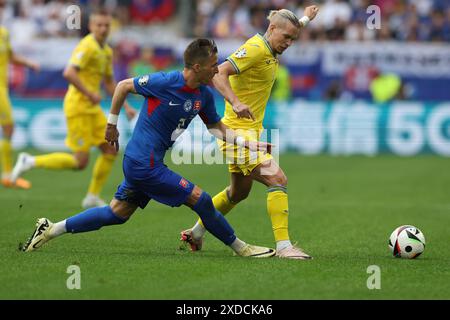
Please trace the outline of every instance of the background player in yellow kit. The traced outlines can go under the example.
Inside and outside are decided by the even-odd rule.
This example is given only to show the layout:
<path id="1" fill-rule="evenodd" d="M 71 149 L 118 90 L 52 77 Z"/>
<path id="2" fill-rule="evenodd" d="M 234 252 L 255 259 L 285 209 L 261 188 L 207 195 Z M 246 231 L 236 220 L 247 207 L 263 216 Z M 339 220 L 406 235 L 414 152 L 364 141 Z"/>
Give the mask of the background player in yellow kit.
<path id="1" fill-rule="evenodd" d="M 32 61 L 18 55 L 12 50 L 9 39 L 9 34 L 6 28 L 0 25 L 0 123 L 2 130 L 2 134 L 0 142 L 0 150 L 2 170 L 1 182 L 4 187 L 16 187 L 24 189 L 30 188 L 31 183 L 24 179 L 17 179 L 14 184 L 11 179 L 12 163 L 12 151 L 11 140 L 14 129 L 14 122 L 12 114 L 12 109 L 8 94 L 8 64 L 11 63 L 23 65 L 30 68 L 35 71 L 39 71 L 39 65 Z M 0 19 L 3 12 L 2 12 L 6 4 L 6 0 L 0 0 Z"/>
<path id="2" fill-rule="evenodd" d="M 224 62 L 219 68 L 219 74 L 214 77 L 213 82 L 216 88 L 226 99 L 225 115 L 222 121 L 232 129 L 238 130 L 238 134 L 244 136 L 248 139 L 258 140 L 261 132 L 265 110 L 276 75 L 279 63 L 277 58 L 277 54 L 282 54 L 299 36 L 299 30 L 317 15 L 318 6 L 310 6 L 305 9 L 303 18 L 299 19 L 295 14 L 286 9 L 271 11 L 268 18 L 270 23 L 265 35 L 258 34 L 251 38 Z M 232 157 L 233 163 L 228 166 L 231 174 L 231 183 L 228 187 L 213 198 L 214 205 L 222 214 L 226 214 L 238 203 L 247 197 L 255 180 L 268 186 L 267 209 L 271 220 L 277 248 L 277 256 L 284 258 L 299 259 L 310 259 L 311 257 L 290 242 L 288 230 L 288 207 L 287 178 L 283 171 L 269 154 L 259 153 L 254 160 L 245 149 L 239 156 L 235 146 L 226 144 L 218 141 L 220 147 L 225 153 L 228 158 Z M 182 240 L 189 243 L 192 250 L 200 250 L 205 229 L 200 220 L 193 228 L 181 232 Z"/>
<path id="3" fill-rule="evenodd" d="M 113 165 L 117 152 L 104 138 L 107 120 L 100 106 L 101 97 L 100 93 L 102 80 L 107 92 L 112 95 L 116 86 L 116 82 L 113 77 L 112 50 L 106 42 L 110 30 L 111 18 L 109 14 L 99 11 L 90 15 L 89 26 L 91 33 L 82 39 L 74 50 L 67 67 L 64 72 L 64 76 L 70 84 L 64 100 L 64 110 L 67 122 L 68 133 L 66 139 L 66 145 L 72 150 L 72 154 L 62 152 L 36 156 L 32 156 L 26 153 L 20 154 L 12 174 L 12 178 L 16 179 L 24 172 L 34 167 L 59 170 L 70 169 L 83 170 L 88 164 L 90 147 L 95 146 L 100 149 L 101 154 L 96 161 L 87 195 L 81 203 L 84 208 L 104 206 L 105 202 L 99 196 Z M 137 112 L 126 103 L 124 103 L 126 114 L 130 120 Z"/>

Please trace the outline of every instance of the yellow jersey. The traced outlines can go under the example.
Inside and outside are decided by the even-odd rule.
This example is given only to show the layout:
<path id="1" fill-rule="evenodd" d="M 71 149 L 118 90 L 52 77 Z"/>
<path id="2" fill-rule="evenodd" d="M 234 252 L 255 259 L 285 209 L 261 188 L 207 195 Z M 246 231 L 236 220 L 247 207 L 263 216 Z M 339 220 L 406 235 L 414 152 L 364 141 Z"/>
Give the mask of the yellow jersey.
<path id="1" fill-rule="evenodd" d="M 11 47 L 9 39 L 9 34 L 6 28 L 2 26 L 0 26 L 0 87 L 7 88 L 8 84 L 8 66 L 10 58 L 11 52 Z"/>
<path id="2" fill-rule="evenodd" d="M 242 103 L 248 105 L 256 120 L 238 118 L 229 102 L 225 100 L 225 113 L 222 121 L 228 126 L 234 129 L 254 129 L 258 130 L 263 128 L 262 124 L 264 117 L 266 107 L 277 73 L 279 62 L 266 39 L 262 35 L 258 34 L 251 38 L 236 51 L 226 59 L 232 64 L 236 71 L 236 74 L 229 77 L 230 84 L 233 91 Z"/>
<path id="3" fill-rule="evenodd" d="M 81 81 L 88 91 L 100 94 L 101 83 L 105 76 L 113 76 L 112 55 L 112 50 L 109 45 L 104 44 L 102 48 L 91 33 L 81 40 L 74 50 L 68 64 L 75 66 L 79 69 L 78 75 Z M 85 114 L 97 113 L 100 108 L 99 104 L 95 105 L 82 93 L 74 86 L 70 84 L 64 100 L 64 110 L 67 117 Z"/>

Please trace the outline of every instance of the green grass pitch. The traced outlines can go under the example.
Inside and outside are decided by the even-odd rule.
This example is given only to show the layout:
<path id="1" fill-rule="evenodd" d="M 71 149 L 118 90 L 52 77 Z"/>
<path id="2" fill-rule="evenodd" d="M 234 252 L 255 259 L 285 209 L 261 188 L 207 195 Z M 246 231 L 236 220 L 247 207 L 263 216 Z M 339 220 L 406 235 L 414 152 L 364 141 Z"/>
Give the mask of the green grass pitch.
<path id="1" fill-rule="evenodd" d="M 130 221 L 124 225 L 104 228 L 95 232 L 73 235 L 64 235 L 32 253 L 18 252 L 18 243 L 25 241 L 32 231 L 36 218 L 44 216 L 56 222 L 80 211 L 80 204 L 88 184 L 93 161 L 89 169 L 83 172 L 57 172 L 37 170 L 25 174 L 34 183 L 30 191 L 0 189 L 2 231 L 0 235 L 0 299 L 450 299 L 450 264 L 448 230 L 450 223 L 450 180 L 449 159 L 430 156 L 404 158 L 389 156 L 369 157 L 339 157 L 319 156 L 309 157 L 287 154 L 281 156 L 281 165 L 289 178 L 290 214 L 289 226 L 291 238 L 316 258 L 311 261 L 291 261 L 275 258 L 259 260 L 232 256 L 232 251 L 208 234 L 203 252 L 193 253 L 179 250 L 179 231 L 195 223 L 196 214 L 187 207 L 170 208 L 152 201 L 144 211 L 138 210 Z M 274 246 L 270 222 L 266 210 L 265 187 L 255 183 L 250 197 L 226 216 L 242 240 L 261 245 Z M 390 254 L 387 245 L 389 235 L 398 225 L 413 224 L 424 232 L 427 242 L 424 254 L 415 260 L 394 259 Z M 229 180 L 226 165 L 183 165 L 172 168 L 214 195 L 226 186 Z M 110 199 L 122 178 L 121 160 L 118 160 L 103 192 L 104 199 Z M 66 286 L 68 265 L 79 265 L 81 272 L 81 290 L 69 290 Z M 372 265 L 380 266 L 381 273 L 381 289 L 368 290 L 366 283 L 370 275 L 366 269 Z"/>

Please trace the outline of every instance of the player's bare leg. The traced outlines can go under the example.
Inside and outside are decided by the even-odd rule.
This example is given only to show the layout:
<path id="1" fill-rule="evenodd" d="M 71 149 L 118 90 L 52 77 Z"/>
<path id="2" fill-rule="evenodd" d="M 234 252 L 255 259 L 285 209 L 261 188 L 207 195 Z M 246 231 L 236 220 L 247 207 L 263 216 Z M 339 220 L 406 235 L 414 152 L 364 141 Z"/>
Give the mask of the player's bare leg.
<path id="1" fill-rule="evenodd" d="M 277 246 L 277 256 L 284 258 L 299 259 L 311 259 L 311 257 L 302 250 L 291 243 L 288 231 L 288 219 L 289 211 L 288 206 L 287 183 L 287 178 L 283 171 L 273 159 L 271 159 L 257 166 L 250 175 L 253 179 L 267 186 L 268 187 L 267 204 L 268 213 L 271 219 L 273 231 Z"/>

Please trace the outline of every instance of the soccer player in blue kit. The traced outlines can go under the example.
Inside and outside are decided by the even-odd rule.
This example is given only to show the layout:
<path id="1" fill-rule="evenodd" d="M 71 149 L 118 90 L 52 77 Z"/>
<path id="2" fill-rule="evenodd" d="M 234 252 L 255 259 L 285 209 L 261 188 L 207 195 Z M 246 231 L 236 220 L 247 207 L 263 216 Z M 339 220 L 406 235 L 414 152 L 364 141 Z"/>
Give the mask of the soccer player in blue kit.
<path id="1" fill-rule="evenodd" d="M 269 149 L 271 145 L 265 142 L 251 141 L 237 135 L 220 121 L 220 116 L 216 113 L 213 95 L 207 86 L 218 71 L 217 48 L 213 40 L 197 39 L 189 44 L 184 53 L 185 70 L 166 73 L 162 72 L 121 81 L 115 90 L 112 100 L 105 137 L 109 143 L 119 149 L 118 139 L 119 135 L 117 128 L 118 115 L 128 93 L 137 93 L 146 97 L 131 139 L 126 148 L 123 161 L 124 178 L 109 206 L 92 208 L 54 224 L 46 218 L 38 219 L 35 230 L 23 247 L 22 251 L 33 251 L 52 239 L 67 232 L 78 233 L 97 230 L 104 226 L 122 224 L 126 222 L 138 207 L 144 209 L 151 199 L 173 207 L 177 207 L 185 204 L 198 214 L 208 231 L 225 244 L 231 247 L 237 255 L 263 258 L 275 255 L 273 249 L 248 244 L 236 237 L 233 230 L 221 213 L 215 209 L 210 195 L 191 182 L 169 169 L 163 162 L 164 154 L 173 144 L 177 136 L 187 127 L 194 117 L 198 114 L 212 134 L 223 140 L 254 151 Z"/>

